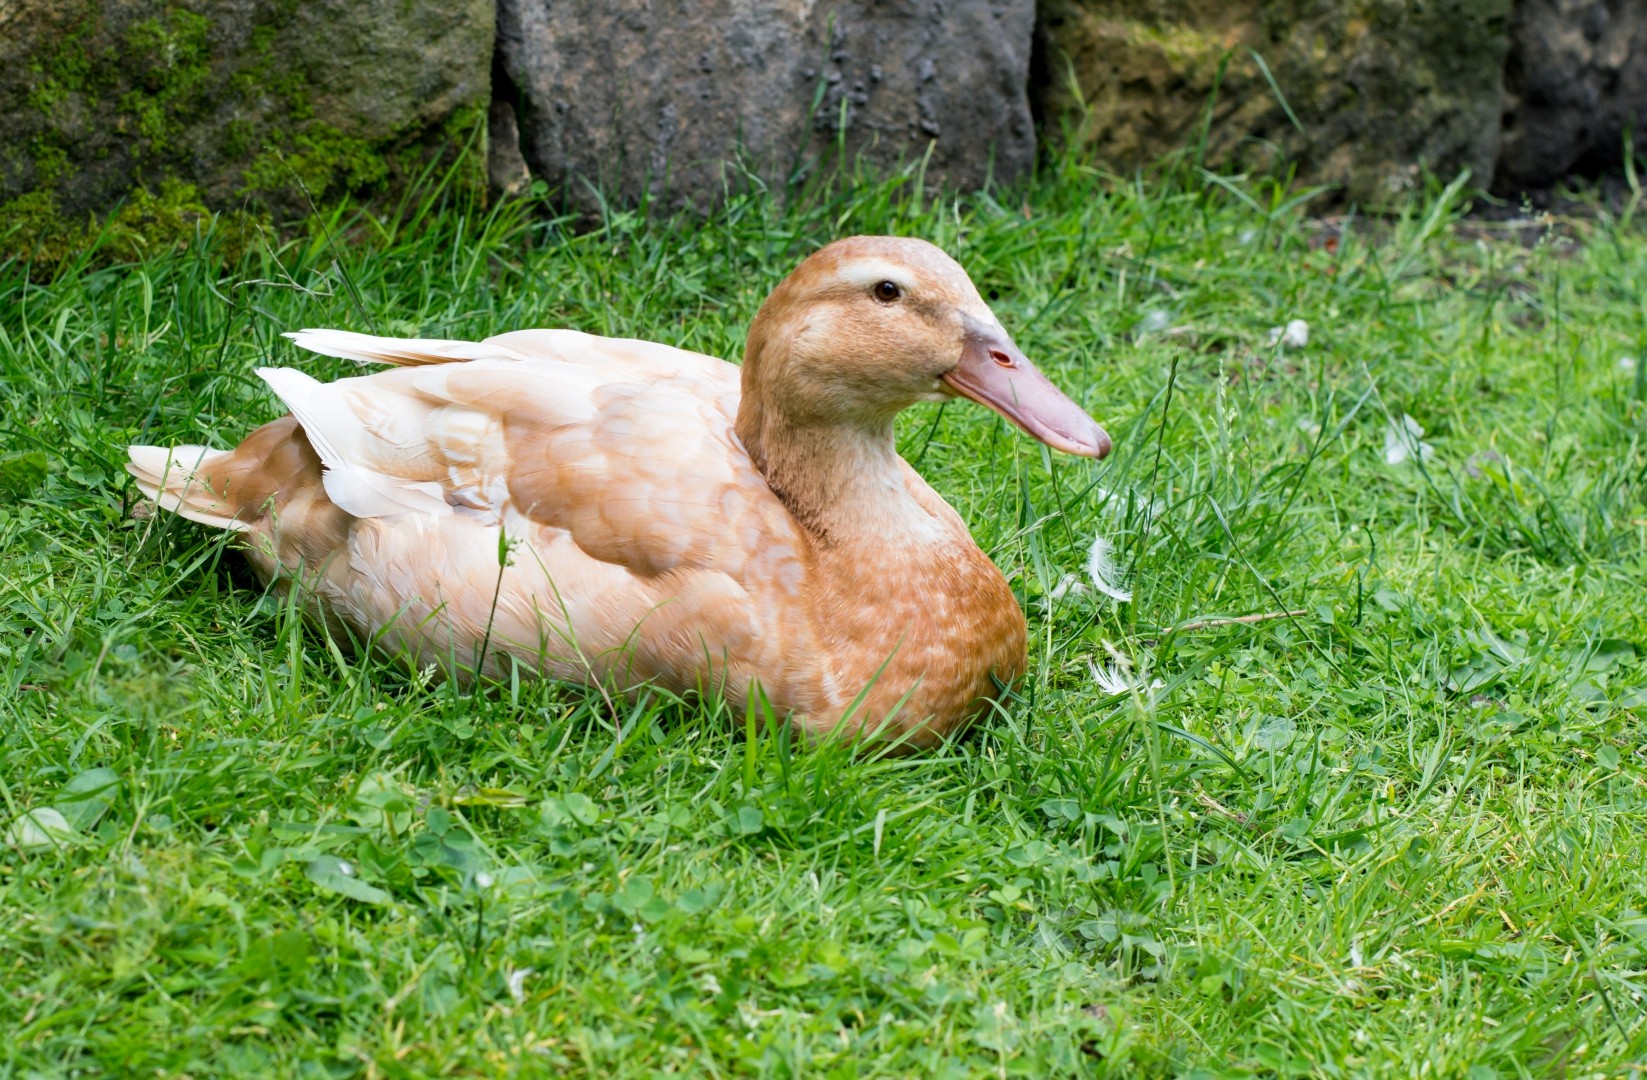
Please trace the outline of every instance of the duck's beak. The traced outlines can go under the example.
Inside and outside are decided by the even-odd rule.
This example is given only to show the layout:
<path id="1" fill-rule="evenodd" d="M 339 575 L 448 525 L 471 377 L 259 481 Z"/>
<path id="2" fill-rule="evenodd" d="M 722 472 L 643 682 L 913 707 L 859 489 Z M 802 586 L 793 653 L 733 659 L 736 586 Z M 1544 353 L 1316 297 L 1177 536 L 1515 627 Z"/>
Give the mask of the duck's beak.
<path id="1" fill-rule="evenodd" d="M 965 332 L 960 362 L 940 378 L 952 392 L 987 406 L 1050 447 L 1074 455 L 1103 459 L 1113 445 L 1107 433 L 1048 379 L 1022 353 L 1000 329 L 963 314 Z"/>

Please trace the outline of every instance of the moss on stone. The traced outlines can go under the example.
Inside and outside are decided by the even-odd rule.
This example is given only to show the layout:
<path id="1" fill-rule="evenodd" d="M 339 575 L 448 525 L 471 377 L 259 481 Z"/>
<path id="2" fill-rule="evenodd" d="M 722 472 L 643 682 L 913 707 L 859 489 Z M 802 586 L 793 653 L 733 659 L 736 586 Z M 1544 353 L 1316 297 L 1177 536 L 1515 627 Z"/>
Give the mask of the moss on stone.
<path id="1" fill-rule="evenodd" d="M 39 77 L 29 103 L 40 112 L 49 113 L 52 108 L 66 100 L 70 94 L 84 94 L 107 82 L 100 74 L 96 51 L 89 47 L 89 22 L 83 19 L 57 40 L 53 49 L 30 64 Z"/>
<path id="2" fill-rule="evenodd" d="M 1133 46 L 1156 49 L 1171 62 L 1188 65 L 1216 64 L 1230 48 L 1230 44 L 1221 34 L 1205 32 L 1196 28 L 1182 25 L 1158 25 L 1138 20 L 1122 20 L 1127 39 Z"/>
<path id="3" fill-rule="evenodd" d="M 492 34 L 483 0 L 462 0 L 454 7 L 416 0 L 381 7 L 260 0 L 230 8 L 184 0 L 64 0 L 36 8 L 0 49 L 0 252 L 60 260 L 98 237 L 112 248 L 173 244 L 207 208 L 250 207 L 266 219 L 287 220 L 334 198 L 372 198 L 421 173 L 432 157 L 449 158 L 455 146 L 471 145 L 473 161 L 460 164 L 459 183 L 483 191 L 486 74 Z M 398 46 L 400 62 L 386 65 L 383 51 Z"/>
<path id="4" fill-rule="evenodd" d="M 42 137 L 31 141 L 31 148 L 35 170 L 41 184 L 47 186 L 54 185 L 68 173 L 70 167 L 68 153 L 56 140 Z"/>
<path id="5" fill-rule="evenodd" d="M 1372 0 L 1043 0 L 1037 5 L 1041 71 L 1034 91 L 1043 126 L 1056 133 L 1061 127 L 1108 167 L 1126 170 L 1188 145 L 1220 167 L 1268 171 L 1342 186 L 1343 197 L 1375 206 L 1420 181 L 1425 166 L 1451 177 L 1467 167 L 1478 177 L 1489 175 L 1496 155 L 1502 94 L 1500 83 L 1510 0 L 1453 0 L 1437 5 L 1404 5 Z"/>
<path id="6" fill-rule="evenodd" d="M 61 215 L 56 197 L 50 192 L 42 190 L 27 193 L 0 206 L 0 251 L 9 251 L 36 264 L 54 268 L 84 246 L 84 225 L 76 226 Z"/>
<path id="7" fill-rule="evenodd" d="M 139 21 L 125 32 L 126 58 L 139 84 L 121 97 L 121 109 L 132 117 L 143 142 L 138 144 L 141 156 L 170 157 L 176 141 L 188 123 L 204 109 L 203 97 L 211 81 L 211 57 L 208 44 L 209 20 L 183 9 L 171 9 L 161 16 Z"/>
<path id="8" fill-rule="evenodd" d="M 196 186 L 174 180 L 163 181 L 158 194 L 139 187 L 103 224 L 101 231 L 102 246 L 117 260 L 136 259 L 183 247 L 209 235 L 219 255 L 230 261 L 238 260 L 258 231 L 256 218 L 243 212 L 231 212 L 216 219 L 202 201 Z"/>
<path id="9" fill-rule="evenodd" d="M 196 186 L 168 179 L 157 192 L 136 188 L 121 205 L 101 220 L 91 215 L 79 221 L 61 213 L 54 195 L 44 191 L 32 192 L 0 206 L 0 252 L 8 251 L 29 262 L 42 276 L 50 276 L 62 265 L 95 246 L 94 262 L 105 264 L 133 260 L 183 248 L 204 239 L 213 255 L 227 262 L 238 261 L 269 226 L 265 217 L 242 210 L 214 216 L 201 200 Z"/>
<path id="10" fill-rule="evenodd" d="M 246 195 L 265 195 L 289 189 L 295 179 L 313 199 L 338 188 L 360 193 L 379 184 L 389 175 L 389 166 L 378 145 L 370 140 L 351 137 L 328 124 L 316 123 L 292 137 L 287 149 L 268 149 L 257 156 L 245 170 L 242 191 Z"/>

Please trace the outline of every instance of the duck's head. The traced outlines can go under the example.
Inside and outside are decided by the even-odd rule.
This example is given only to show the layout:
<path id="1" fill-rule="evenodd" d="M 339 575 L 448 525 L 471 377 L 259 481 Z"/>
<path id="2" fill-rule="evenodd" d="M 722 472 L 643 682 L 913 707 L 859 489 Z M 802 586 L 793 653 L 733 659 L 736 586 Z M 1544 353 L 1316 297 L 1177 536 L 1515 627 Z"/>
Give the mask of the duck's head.
<path id="1" fill-rule="evenodd" d="M 965 397 L 985 405 L 1050 447 L 1073 454 L 1101 459 L 1112 446 L 1104 430 L 1039 372 L 1012 341 L 960 265 L 934 245 L 914 238 L 855 237 L 831 243 L 802 262 L 769 296 L 750 328 L 743 375 L 744 409 L 750 412 L 780 412 L 788 424 L 888 426 L 893 415 L 916 402 Z"/>

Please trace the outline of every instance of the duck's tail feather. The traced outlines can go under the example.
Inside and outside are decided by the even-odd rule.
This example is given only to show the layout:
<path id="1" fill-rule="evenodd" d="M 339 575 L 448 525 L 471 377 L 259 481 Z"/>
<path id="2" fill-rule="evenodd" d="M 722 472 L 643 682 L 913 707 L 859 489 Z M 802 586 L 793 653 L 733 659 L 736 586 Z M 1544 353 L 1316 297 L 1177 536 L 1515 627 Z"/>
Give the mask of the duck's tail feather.
<path id="1" fill-rule="evenodd" d="M 325 466 L 323 485 L 329 499 L 348 513 L 358 517 L 381 517 L 417 511 L 443 517 L 452 513 L 439 484 L 431 481 L 419 482 L 386 474 L 371 467 L 368 447 L 374 437 L 340 392 L 343 382 L 323 384 L 299 370 L 283 368 L 259 368 L 257 372 L 295 416 L 311 446 Z"/>
<path id="2" fill-rule="evenodd" d="M 480 359 L 519 358 L 512 350 L 500 345 L 456 340 L 389 338 L 331 329 L 304 329 L 284 334 L 301 348 L 323 355 L 352 360 L 358 363 L 376 363 L 400 366 L 420 366 Z"/>
<path id="3" fill-rule="evenodd" d="M 189 520 L 230 531 L 246 531 L 250 525 L 234 517 L 235 509 L 222 503 L 201 477 L 207 467 L 214 462 L 228 457 L 233 452 L 192 445 L 171 447 L 135 445 L 128 447 L 129 462 L 126 467 L 143 493 L 163 508 Z"/>

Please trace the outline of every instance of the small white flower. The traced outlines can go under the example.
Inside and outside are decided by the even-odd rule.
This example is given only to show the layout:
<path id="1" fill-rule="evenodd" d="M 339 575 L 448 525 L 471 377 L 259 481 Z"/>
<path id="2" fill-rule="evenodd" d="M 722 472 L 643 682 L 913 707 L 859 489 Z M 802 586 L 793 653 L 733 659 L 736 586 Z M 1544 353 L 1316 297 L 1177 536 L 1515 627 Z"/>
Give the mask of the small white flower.
<path id="1" fill-rule="evenodd" d="M 483 889 L 491 887 L 494 880 L 489 873 L 483 871 L 476 874 L 475 878 L 475 882 L 477 886 Z"/>
<path id="2" fill-rule="evenodd" d="M 526 979 L 535 972 L 533 968 L 509 970 L 506 977 L 507 990 L 513 1000 L 518 1004 L 523 1003 L 525 996 L 524 987 Z"/>
<path id="3" fill-rule="evenodd" d="M 1618 361 L 1617 365 L 1620 370 L 1627 373 L 1635 370 L 1637 363 L 1636 357 L 1628 356 L 1623 356 Z"/>
<path id="4" fill-rule="evenodd" d="M 1349 958 L 1352 967 L 1359 968 L 1364 966 L 1364 958 L 1359 939 L 1352 940 Z"/>
<path id="5" fill-rule="evenodd" d="M 1421 440 L 1424 430 L 1411 416 L 1403 414 L 1398 418 L 1392 418 L 1386 429 L 1384 443 L 1385 462 L 1393 466 L 1402 464 L 1415 456 L 1422 462 L 1430 460 L 1435 452 L 1433 446 Z"/>
<path id="6" fill-rule="evenodd" d="M 1137 325 L 1136 330 L 1138 335 L 1164 332 L 1172 327 L 1172 316 L 1164 310 L 1156 309 L 1147 312 Z"/>
<path id="7" fill-rule="evenodd" d="M 1312 438 L 1319 436 L 1321 429 L 1321 425 L 1311 417 L 1305 416 L 1301 416 L 1296 422 L 1297 429 Z"/>
<path id="8" fill-rule="evenodd" d="M 1309 327 L 1307 321 L 1300 319 L 1292 319 L 1283 327 L 1274 327 L 1269 330 L 1268 345 L 1273 346 L 1278 344 L 1284 348 L 1300 349 L 1308 345 L 1309 337 Z"/>
<path id="9" fill-rule="evenodd" d="M 1241 231 L 1237 237 L 1237 243 L 1244 246 L 1252 243 L 1258 238 L 1258 230 L 1254 228 L 1248 228 Z"/>
<path id="10" fill-rule="evenodd" d="M 1129 602 L 1132 598 L 1132 592 L 1115 584 L 1120 578 L 1113 561 L 1113 548 L 1109 541 L 1099 535 L 1092 540 L 1086 569 L 1094 587 L 1100 592 L 1120 602 Z"/>

